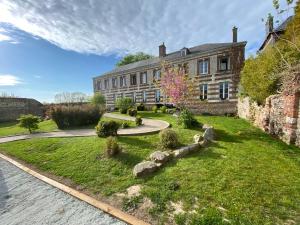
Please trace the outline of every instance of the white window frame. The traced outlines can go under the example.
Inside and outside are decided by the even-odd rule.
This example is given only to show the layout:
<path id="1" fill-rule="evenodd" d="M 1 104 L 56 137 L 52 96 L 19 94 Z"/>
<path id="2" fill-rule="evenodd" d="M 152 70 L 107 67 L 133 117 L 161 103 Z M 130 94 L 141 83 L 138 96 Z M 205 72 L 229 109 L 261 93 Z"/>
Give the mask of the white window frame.
<path id="1" fill-rule="evenodd" d="M 142 72 L 140 76 L 141 76 L 141 84 L 147 84 L 147 72 Z"/>
<path id="2" fill-rule="evenodd" d="M 219 66 L 218 64 L 219 68 L 219 71 L 226 71 L 230 70 L 230 57 L 226 56 L 228 57 L 223 57 L 219 58 Z M 227 59 L 227 68 L 226 69 L 222 69 L 222 63 L 220 62 L 224 59 Z"/>
<path id="3" fill-rule="evenodd" d="M 198 62 L 199 72 L 201 75 L 205 75 L 209 73 L 209 59 L 205 59 L 201 60 Z"/>
<path id="4" fill-rule="evenodd" d="M 155 69 L 154 72 L 154 80 L 160 80 L 161 78 L 161 70 L 159 69 Z"/>
<path id="5" fill-rule="evenodd" d="M 107 89 L 109 88 L 109 81 L 110 80 L 106 79 L 104 81 L 104 88 Z"/>
<path id="6" fill-rule="evenodd" d="M 161 96 L 160 90 L 155 90 L 155 102 L 160 102 Z"/>
<path id="7" fill-rule="evenodd" d="M 208 98 L 208 84 L 200 84 L 200 99 L 203 100 L 207 100 Z M 205 88 L 206 90 L 206 99 L 205 96 Z"/>
<path id="8" fill-rule="evenodd" d="M 126 87 L 126 76 L 121 76 L 120 79 L 120 87 Z"/>
<path id="9" fill-rule="evenodd" d="M 135 104 L 136 102 L 136 92 L 133 92 L 132 95 L 132 100 Z"/>
<path id="10" fill-rule="evenodd" d="M 229 99 L 229 94 L 230 90 L 229 87 L 230 85 L 228 81 L 223 81 L 225 82 L 221 82 L 219 85 L 219 97 L 221 100 L 225 100 Z M 221 84 L 222 86 L 222 94 L 221 91 Z M 226 92 L 226 85 L 227 87 L 227 94 Z M 226 96 L 227 95 L 227 98 Z"/>
<path id="11" fill-rule="evenodd" d="M 145 91 L 142 92 L 143 98 L 143 102 L 147 102 L 147 92 Z"/>

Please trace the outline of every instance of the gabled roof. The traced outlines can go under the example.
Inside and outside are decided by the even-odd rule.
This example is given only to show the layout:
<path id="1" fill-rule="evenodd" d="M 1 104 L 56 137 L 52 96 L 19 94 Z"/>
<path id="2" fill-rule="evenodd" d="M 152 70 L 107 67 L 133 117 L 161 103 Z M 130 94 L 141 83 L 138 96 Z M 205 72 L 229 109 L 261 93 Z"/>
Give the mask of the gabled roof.
<path id="1" fill-rule="evenodd" d="M 145 60 L 140 61 L 129 64 L 123 66 L 117 67 L 114 69 L 101 75 L 102 76 L 114 73 L 123 72 L 140 67 L 152 65 L 157 64 L 161 62 L 161 60 L 169 61 L 170 60 L 174 60 L 178 58 L 183 58 L 181 57 L 180 50 L 178 51 L 172 52 L 161 58 L 157 57 L 152 58 Z M 194 47 L 188 48 L 189 52 L 187 56 L 184 57 L 187 57 L 193 54 L 201 53 L 205 53 L 218 50 L 220 49 L 227 48 L 240 45 L 245 46 L 247 42 L 239 42 L 235 43 L 232 42 L 228 43 L 212 43 L 199 45 Z"/>
<path id="2" fill-rule="evenodd" d="M 293 16 L 288 17 L 285 21 L 284 21 L 276 28 L 271 32 L 270 31 L 262 44 L 259 49 L 260 52 L 265 46 L 269 39 L 270 39 L 271 35 L 275 34 L 279 35 L 279 34 L 284 32 L 286 30 L 288 23 L 292 20 Z"/>

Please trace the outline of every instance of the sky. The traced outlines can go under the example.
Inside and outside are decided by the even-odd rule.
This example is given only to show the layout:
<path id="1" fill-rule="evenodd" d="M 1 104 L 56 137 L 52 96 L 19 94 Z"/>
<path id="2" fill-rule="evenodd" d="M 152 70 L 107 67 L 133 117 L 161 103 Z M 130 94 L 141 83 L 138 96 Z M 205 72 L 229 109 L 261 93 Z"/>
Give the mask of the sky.
<path id="1" fill-rule="evenodd" d="M 238 34 L 238 41 L 247 41 L 246 56 L 256 53 L 265 36 L 265 28 L 262 19 L 270 13 L 276 14 L 273 9 L 271 0 L 152 0 L 27 0 L 0 0 L 0 93 L 12 94 L 16 96 L 34 98 L 42 102 L 53 102 L 55 94 L 63 92 L 82 92 L 90 95 L 93 91 L 92 78 L 113 69 L 122 56 L 130 53 L 143 52 L 158 56 L 158 45 L 164 42 L 167 48 L 167 53 L 186 47 L 192 47 L 200 44 L 232 41 L 232 27 L 236 25 L 239 29 Z M 281 16 L 278 20 L 283 20 L 285 16 Z M 280 0 L 283 6 L 284 0 Z"/>

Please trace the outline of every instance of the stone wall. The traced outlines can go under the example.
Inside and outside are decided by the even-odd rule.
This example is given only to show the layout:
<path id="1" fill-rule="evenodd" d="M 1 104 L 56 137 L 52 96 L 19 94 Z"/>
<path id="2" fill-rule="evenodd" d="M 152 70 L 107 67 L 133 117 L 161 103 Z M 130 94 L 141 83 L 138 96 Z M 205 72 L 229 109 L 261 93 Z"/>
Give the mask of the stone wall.
<path id="1" fill-rule="evenodd" d="M 300 116 L 299 93 L 294 95 L 273 95 L 267 98 L 265 106 L 259 106 L 257 103 L 250 100 L 249 97 L 243 98 L 239 98 L 238 105 L 238 113 L 239 117 L 250 121 L 256 126 L 260 128 L 266 132 L 278 137 L 288 144 L 295 144 L 300 147 L 300 130 L 299 132 L 300 124 Z"/>
<path id="2" fill-rule="evenodd" d="M 41 103 L 34 99 L 20 98 L 5 98 L 1 97 L 0 100 L 0 122 L 13 121 L 17 119 L 22 114 L 31 114 L 39 116 L 43 116 L 43 106 Z"/>

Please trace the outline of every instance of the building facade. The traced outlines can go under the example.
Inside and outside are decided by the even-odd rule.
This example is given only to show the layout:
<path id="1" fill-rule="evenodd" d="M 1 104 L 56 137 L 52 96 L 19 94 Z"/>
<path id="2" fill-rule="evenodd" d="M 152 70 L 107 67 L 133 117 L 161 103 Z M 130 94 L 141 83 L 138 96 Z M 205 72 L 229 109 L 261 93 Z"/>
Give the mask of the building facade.
<path id="1" fill-rule="evenodd" d="M 165 104 L 164 99 L 158 85 L 161 74 L 161 65 L 164 62 L 170 65 L 182 66 L 186 69 L 190 79 L 194 82 L 193 95 L 189 102 L 189 108 L 196 113 L 218 114 L 219 115 L 229 113 L 236 113 L 237 107 L 237 99 L 238 85 L 240 78 L 240 72 L 244 62 L 245 48 L 246 42 L 237 42 L 237 28 L 233 27 L 233 41 L 229 43 L 219 43 L 205 44 L 189 48 L 182 48 L 181 50 L 167 54 L 165 44 L 159 45 L 159 57 L 141 61 L 118 67 L 111 71 L 102 75 L 93 78 L 94 92 L 101 92 L 106 98 L 108 108 L 113 109 L 116 99 L 122 97 L 131 97 L 135 103 L 143 103 L 147 106 L 152 106 L 156 104 Z"/>

